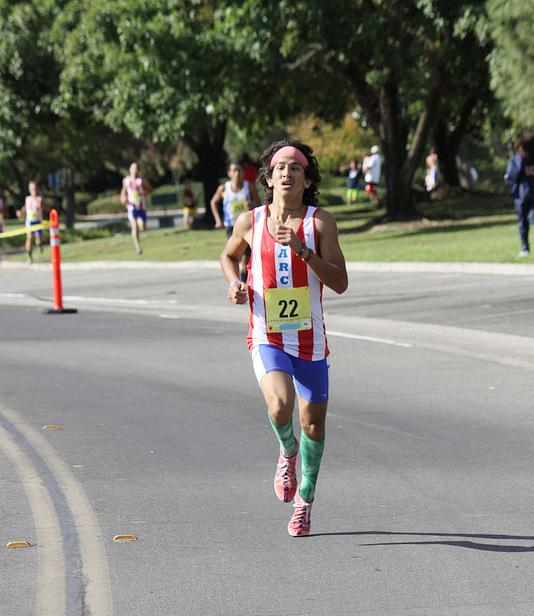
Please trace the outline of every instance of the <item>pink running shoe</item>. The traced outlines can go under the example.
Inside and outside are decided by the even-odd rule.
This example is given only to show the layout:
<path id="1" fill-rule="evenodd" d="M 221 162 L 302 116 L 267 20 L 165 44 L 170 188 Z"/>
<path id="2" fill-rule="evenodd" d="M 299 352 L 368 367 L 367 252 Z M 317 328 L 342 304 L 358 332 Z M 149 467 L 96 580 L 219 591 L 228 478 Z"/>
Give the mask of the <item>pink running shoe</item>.
<path id="1" fill-rule="evenodd" d="M 274 480 L 274 487 L 275 493 L 278 499 L 283 502 L 291 502 L 295 495 L 298 486 L 296 472 L 296 464 L 298 452 L 298 442 L 296 438 L 297 450 L 293 456 L 289 458 L 287 458 L 280 452 L 278 463 L 276 469 Z"/>
<path id="2" fill-rule="evenodd" d="M 313 501 L 306 501 L 301 497 L 298 491 L 295 496 L 294 511 L 287 528 L 290 535 L 295 537 L 300 536 L 304 536 L 309 535 L 311 523 L 310 518 Z"/>

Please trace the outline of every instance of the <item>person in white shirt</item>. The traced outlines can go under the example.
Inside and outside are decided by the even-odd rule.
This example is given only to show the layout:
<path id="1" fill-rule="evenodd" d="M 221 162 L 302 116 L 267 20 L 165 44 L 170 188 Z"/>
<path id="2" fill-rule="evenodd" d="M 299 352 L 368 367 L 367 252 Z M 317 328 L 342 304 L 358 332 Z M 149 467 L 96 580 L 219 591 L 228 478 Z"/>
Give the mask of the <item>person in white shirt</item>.
<path id="1" fill-rule="evenodd" d="M 365 157 L 362 165 L 365 176 L 364 177 L 366 184 L 365 189 L 374 205 L 378 205 L 378 196 L 376 192 L 376 186 L 380 180 L 382 163 L 382 158 L 380 154 L 380 149 L 378 145 L 372 145 L 370 152 L 370 156 Z"/>

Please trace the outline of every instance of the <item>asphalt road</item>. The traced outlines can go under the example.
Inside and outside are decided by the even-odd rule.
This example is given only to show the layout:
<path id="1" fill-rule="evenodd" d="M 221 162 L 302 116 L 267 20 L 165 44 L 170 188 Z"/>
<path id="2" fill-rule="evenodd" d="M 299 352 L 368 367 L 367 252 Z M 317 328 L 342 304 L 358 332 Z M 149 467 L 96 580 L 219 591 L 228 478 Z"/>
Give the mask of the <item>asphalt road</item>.
<path id="1" fill-rule="evenodd" d="M 46 315 L 42 310 L 51 302 L 50 273 L 32 270 L 0 271 L 0 615 L 84 615 L 309 615 L 382 614 L 483 616 L 531 614 L 534 603 L 533 454 L 533 277 L 352 273 L 347 295 L 326 297 L 332 361 L 327 443 L 312 518 L 312 537 L 293 539 L 285 531 L 291 508 L 277 501 L 272 490 L 276 446 L 245 348 L 246 310 L 225 304 L 225 285 L 215 268 L 83 269 L 64 272 L 65 305 L 79 308 L 77 315 Z M 26 539 L 32 547 L 12 550 L 2 547 L 13 539 Z M 138 537 L 138 541 L 116 543 L 111 538 L 124 532 Z M 51 423 L 62 429 L 43 431 Z"/>

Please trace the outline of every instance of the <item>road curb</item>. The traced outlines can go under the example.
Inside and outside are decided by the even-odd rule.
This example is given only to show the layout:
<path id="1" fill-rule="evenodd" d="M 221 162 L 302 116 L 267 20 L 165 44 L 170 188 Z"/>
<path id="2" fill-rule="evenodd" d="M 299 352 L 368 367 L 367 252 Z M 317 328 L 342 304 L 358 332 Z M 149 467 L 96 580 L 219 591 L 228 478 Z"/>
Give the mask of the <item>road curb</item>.
<path id="1" fill-rule="evenodd" d="M 440 273 L 479 274 L 513 276 L 534 276 L 534 264 L 478 263 L 440 263 L 418 262 L 347 262 L 347 271 L 352 272 L 397 273 L 401 272 L 412 273 Z M 165 269 L 170 270 L 198 269 L 211 270 L 220 268 L 219 262 L 206 260 L 166 262 L 140 261 L 116 261 L 106 260 L 77 263 L 62 263 L 62 270 L 69 271 L 116 269 Z M 44 263 L 37 263 L 30 266 L 25 263 L 0 260 L 0 269 L 36 271 L 50 271 L 50 264 Z"/>

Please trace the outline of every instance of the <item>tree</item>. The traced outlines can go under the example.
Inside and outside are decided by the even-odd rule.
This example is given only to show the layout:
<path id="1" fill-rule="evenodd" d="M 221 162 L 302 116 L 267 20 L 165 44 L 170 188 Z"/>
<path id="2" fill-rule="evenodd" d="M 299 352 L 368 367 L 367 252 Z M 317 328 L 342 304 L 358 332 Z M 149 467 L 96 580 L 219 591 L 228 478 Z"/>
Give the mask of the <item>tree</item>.
<path id="1" fill-rule="evenodd" d="M 491 56 L 491 85 L 502 104 L 505 112 L 516 128 L 534 127 L 534 41 L 532 35 L 534 27 L 534 11 L 531 3 L 520 0 L 488 0 L 486 5 L 488 14 L 488 26 L 495 48 Z"/>
<path id="2" fill-rule="evenodd" d="M 327 3 L 321 0 L 269 3 L 248 1 L 245 6 L 264 7 L 265 27 L 271 27 L 271 23 L 286 24 L 282 40 L 286 57 L 285 67 L 290 79 L 298 89 L 302 108 L 325 117 L 335 115 L 343 107 L 343 113 L 356 103 L 362 111 L 362 115 L 380 139 L 385 160 L 387 218 L 395 220 L 415 216 L 412 197 L 412 181 L 439 110 L 439 104 L 449 80 L 456 76 L 448 74 L 447 66 L 459 51 L 460 43 L 476 24 L 471 15 L 477 12 L 481 3 L 456 0 L 333 0 Z M 287 80 L 283 88 L 290 87 Z M 284 19 L 278 17 L 285 12 Z"/>
<path id="3" fill-rule="evenodd" d="M 254 114 L 254 99 L 260 102 L 253 86 L 254 74 L 263 72 L 233 29 L 223 3 L 195 0 L 124 0 L 112 3 L 102 0 L 90 3 L 72 0 L 56 23 L 56 39 L 64 64 L 57 107 L 65 113 L 74 107 L 91 112 L 95 119 L 116 130 L 126 129 L 136 137 L 157 143 L 175 143 L 182 139 L 194 152 L 198 160 L 197 171 L 203 184 L 207 216 L 211 220 L 209 200 L 225 170 L 224 143 L 228 121 L 245 121 Z"/>
<path id="4" fill-rule="evenodd" d="M 36 0 L 24 0 L 14 3 L 7 0 L 0 0 L 0 22 L 2 34 L 0 38 L 0 171 L 2 185 L 13 201 L 22 204 L 29 180 L 34 178 L 43 183 L 49 173 L 58 169 L 66 169 L 65 177 L 69 178 L 64 187 L 67 204 L 67 227 L 73 227 L 76 205 L 74 195 L 74 170 L 88 174 L 95 171 L 101 164 L 100 159 L 96 154 L 104 135 L 110 131 L 99 125 L 89 122 L 88 115 L 75 111 L 68 117 L 59 117 L 52 104 L 58 94 L 61 66 L 50 40 L 51 28 L 63 3 L 58 1 L 43 2 Z"/>
<path id="5" fill-rule="evenodd" d="M 460 147 L 465 136 L 470 135 L 479 139 L 485 119 L 496 103 L 490 88 L 489 68 L 487 58 L 491 50 L 491 44 L 484 32 L 475 32 L 480 22 L 480 16 L 473 12 L 470 17 L 471 24 L 464 31 L 465 35 L 456 42 L 456 54 L 452 54 L 446 67 L 447 75 L 447 86 L 442 95 L 432 135 L 438 153 L 440 170 L 444 183 L 455 188 L 460 186 L 460 181 L 457 163 Z"/>
<path id="6" fill-rule="evenodd" d="M 43 130 L 53 122 L 53 114 L 50 108 L 50 101 L 56 89 L 58 80 L 58 67 L 54 57 L 45 44 L 45 33 L 51 21 L 50 7 L 38 2 L 29 1 L 13 3 L 8 0 L 0 0 L 0 89 L 0 171 L 4 188 L 20 203 L 26 193 L 28 180 L 37 169 L 32 167 L 31 144 L 36 145 L 41 154 L 45 149 L 39 138 Z"/>

